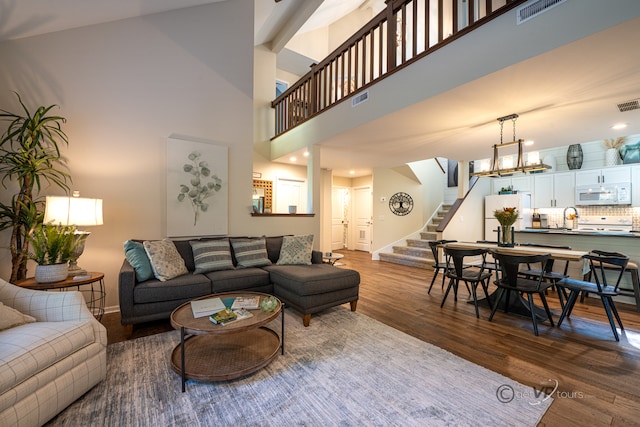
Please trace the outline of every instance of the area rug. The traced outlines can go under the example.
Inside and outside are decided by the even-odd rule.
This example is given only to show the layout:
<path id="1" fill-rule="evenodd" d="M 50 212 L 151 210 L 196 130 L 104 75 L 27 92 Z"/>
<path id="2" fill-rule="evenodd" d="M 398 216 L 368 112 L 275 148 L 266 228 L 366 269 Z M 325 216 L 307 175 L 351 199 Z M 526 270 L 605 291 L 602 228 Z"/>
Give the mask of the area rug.
<path id="1" fill-rule="evenodd" d="M 352 312 L 345 307 L 337 307 L 313 316 L 310 327 L 303 327 L 299 315 L 286 310 L 285 352 L 265 368 L 245 378 L 218 383 L 187 382 L 186 392 L 182 394 L 180 378 L 170 367 L 170 353 L 179 340 L 178 330 L 110 345 L 107 350 L 107 378 L 50 422 L 49 426 L 219 426 L 223 425 L 244 426 L 466 426 L 490 425 L 495 426 L 535 426 L 548 408 L 552 399 L 542 399 L 539 394 L 533 397 L 532 389 L 385 325 L 364 315 Z M 275 320 L 272 328 L 279 332 L 279 320 Z"/>

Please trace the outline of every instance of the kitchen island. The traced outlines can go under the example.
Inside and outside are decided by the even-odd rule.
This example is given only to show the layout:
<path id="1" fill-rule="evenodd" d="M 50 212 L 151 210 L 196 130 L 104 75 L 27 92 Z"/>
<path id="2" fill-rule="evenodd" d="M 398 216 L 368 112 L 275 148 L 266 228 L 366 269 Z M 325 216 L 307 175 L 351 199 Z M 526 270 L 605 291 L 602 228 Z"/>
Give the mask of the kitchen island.
<path id="1" fill-rule="evenodd" d="M 594 231 L 585 231 L 557 228 L 559 229 L 526 229 L 515 232 L 515 239 L 517 244 L 530 243 L 545 245 L 564 245 L 569 246 L 574 250 L 590 251 L 595 249 L 606 251 L 623 253 L 636 263 L 640 262 L 640 233 L 628 232 Z M 569 268 L 568 274 L 575 278 L 581 277 L 582 263 L 571 262 Z M 621 287 L 626 293 L 633 292 L 630 274 L 625 274 L 621 283 Z M 637 304 L 632 296 L 620 296 L 615 299 L 623 303 Z"/>

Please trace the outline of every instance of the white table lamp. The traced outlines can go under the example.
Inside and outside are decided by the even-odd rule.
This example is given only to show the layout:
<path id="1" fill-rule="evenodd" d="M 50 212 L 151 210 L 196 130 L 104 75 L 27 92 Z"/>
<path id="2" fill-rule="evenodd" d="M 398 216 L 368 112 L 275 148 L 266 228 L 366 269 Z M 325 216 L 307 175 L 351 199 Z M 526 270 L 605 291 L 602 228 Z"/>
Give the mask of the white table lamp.
<path id="1" fill-rule="evenodd" d="M 73 225 L 77 227 L 84 226 L 94 226 L 103 224 L 102 207 L 102 199 L 84 198 L 80 198 L 78 192 L 74 191 L 73 197 L 57 196 L 46 196 L 46 201 L 45 212 L 43 222 L 58 225 Z M 77 261 L 84 251 L 85 242 L 90 232 L 76 230 L 76 237 L 77 244 L 72 257 L 69 263 L 69 276 L 86 274 L 86 271 L 78 266 Z"/>

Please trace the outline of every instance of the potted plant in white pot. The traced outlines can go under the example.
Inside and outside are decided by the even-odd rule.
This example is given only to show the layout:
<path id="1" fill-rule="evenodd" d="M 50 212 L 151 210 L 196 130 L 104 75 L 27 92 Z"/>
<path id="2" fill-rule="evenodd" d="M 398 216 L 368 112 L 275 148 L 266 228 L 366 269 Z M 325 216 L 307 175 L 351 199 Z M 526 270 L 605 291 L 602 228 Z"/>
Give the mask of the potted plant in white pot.
<path id="1" fill-rule="evenodd" d="M 74 234 L 76 227 L 71 225 L 69 226 L 59 226 L 51 224 L 38 224 L 28 238 L 33 250 L 27 256 L 36 262 L 35 278 L 38 283 L 47 283 L 59 281 L 66 279 L 68 272 L 68 261 L 72 258 L 77 242 Z"/>

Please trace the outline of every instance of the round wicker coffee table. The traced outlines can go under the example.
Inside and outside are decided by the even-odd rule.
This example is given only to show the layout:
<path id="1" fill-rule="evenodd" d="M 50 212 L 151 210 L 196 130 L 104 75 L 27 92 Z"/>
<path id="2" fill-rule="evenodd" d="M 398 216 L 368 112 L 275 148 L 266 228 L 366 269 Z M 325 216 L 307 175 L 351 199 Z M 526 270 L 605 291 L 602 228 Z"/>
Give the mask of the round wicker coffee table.
<path id="1" fill-rule="evenodd" d="M 172 326 L 181 331 L 181 341 L 174 349 L 171 356 L 173 370 L 181 375 L 183 393 L 185 389 L 185 381 L 189 379 L 205 382 L 225 381 L 245 376 L 258 370 L 269 364 L 277 355 L 279 349 L 284 355 L 284 318 L 283 305 L 278 299 L 278 305 L 272 312 L 266 312 L 260 309 L 249 310 L 254 316 L 224 325 L 218 325 L 211 322 L 208 316 L 194 318 L 190 302 L 185 303 L 174 310 L 170 317 Z M 209 295 L 198 299 L 218 297 L 226 304 L 231 304 L 232 299 L 239 297 L 258 296 L 262 299 L 271 296 L 263 293 L 249 292 L 238 293 L 234 292 Z M 275 319 L 280 314 L 282 314 L 281 331 L 280 335 L 264 325 Z"/>

